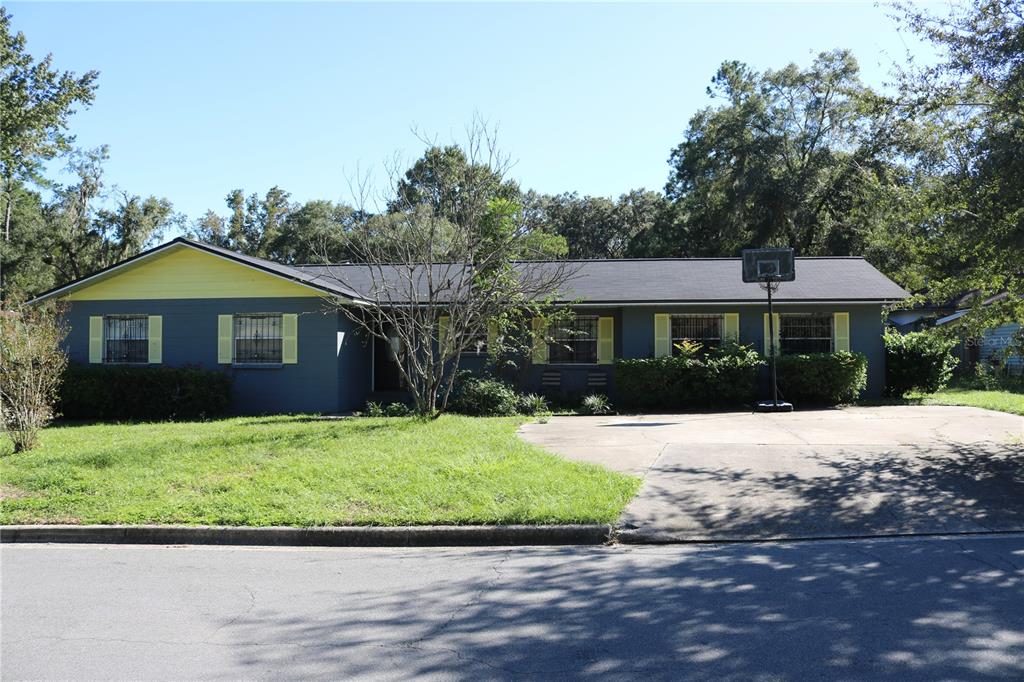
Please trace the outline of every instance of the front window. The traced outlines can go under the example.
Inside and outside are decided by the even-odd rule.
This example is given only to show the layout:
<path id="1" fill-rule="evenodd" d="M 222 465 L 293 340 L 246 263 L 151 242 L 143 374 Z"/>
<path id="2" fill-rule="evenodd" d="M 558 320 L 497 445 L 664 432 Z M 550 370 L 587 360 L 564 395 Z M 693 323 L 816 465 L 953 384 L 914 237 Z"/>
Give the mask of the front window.
<path id="1" fill-rule="evenodd" d="M 597 360 L 597 346 L 598 316 L 578 316 L 569 322 L 553 325 L 549 331 L 552 341 L 549 345 L 549 362 L 554 363 L 596 364 Z"/>
<path id="2" fill-rule="evenodd" d="M 148 317 L 139 315 L 104 316 L 104 362 L 111 363 L 148 363 Z"/>
<path id="3" fill-rule="evenodd" d="M 831 353 L 833 349 L 833 316 L 829 313 L 805 313 L 801 314 L 780 314 L 780 325 L 779 336 L 781 354 Z"/>
<path id="4" fill-rule="evenodd" d="M 235 315 L 233 321 L 234 364 L 282 364 L 282 314 L 254 314 L 252 315 Z"/>
<path id="5" fill-rule="evenodd" d="M 488 352 L 488 337 L 487 333 L 484 333 L 471 338 L 467 344 L 463 348 L 462 353 L 469 355 L 486 355 Z"/>
<path id="6" fill-rule="evenodd" d="M 722 340 L 723 316 L 710 314 L 688 314 L 671 316 L 672 352 L 674 356 L 679 355 L 680 351 L 679 345 L 687 341 L 699 343 L 704 350 L 721 345 Z"/>

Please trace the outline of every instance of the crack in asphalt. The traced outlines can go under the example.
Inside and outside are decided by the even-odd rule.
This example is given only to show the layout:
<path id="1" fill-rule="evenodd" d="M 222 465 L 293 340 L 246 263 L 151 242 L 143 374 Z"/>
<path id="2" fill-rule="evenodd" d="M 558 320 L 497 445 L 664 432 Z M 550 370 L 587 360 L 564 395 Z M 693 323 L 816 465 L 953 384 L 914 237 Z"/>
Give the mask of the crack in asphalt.
<path id="1" fill-rule="evenodd" d="M 494 576 L 483 585 L 463 604 L 452 611 L 444 622 L 431 631 L 411 641 L 398 644 L 408 648 L 413 647 L 427 640 L 443 634 L 462 613 L 480 603 L 486 595 L 504 576 L 502 566 L 511 559 L 512 549 L 505 551 L 501 559 L 491 566 Z"/>

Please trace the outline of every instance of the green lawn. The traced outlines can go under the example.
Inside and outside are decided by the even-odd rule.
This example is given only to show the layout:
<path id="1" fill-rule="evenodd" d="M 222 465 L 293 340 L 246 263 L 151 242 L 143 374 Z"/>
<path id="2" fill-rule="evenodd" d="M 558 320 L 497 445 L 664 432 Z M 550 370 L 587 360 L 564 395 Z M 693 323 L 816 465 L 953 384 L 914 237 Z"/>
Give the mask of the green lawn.
<path id="1" fill-rule="evenodd" d="M 444 416 L 429 423 L 408 418 L 327 420 L 305 417 L 238 418 L 211 422 L 56 426 L 44 430 L 40 447 L 30 453 L 12 454 L 9 442 L 0 436 L 0 523 L 156 523 L 296 526 L 370 524 L 608 523 L 614 520 L 639 487 L 640 480 L 595 466 L 569 462 L 520 440 L 514 433 L 521 420 Z"/>
<path id="2" fill-rule="evenodd" d="M 1017 414 L 1024 415 L 1024 393 L 1014 392 L 1003 390 L 978 390 L 954 388 L 948 388 L 937 393 L 914 396 L 921 404 L 932 405 L 949 405 L 970 406 Z"/>

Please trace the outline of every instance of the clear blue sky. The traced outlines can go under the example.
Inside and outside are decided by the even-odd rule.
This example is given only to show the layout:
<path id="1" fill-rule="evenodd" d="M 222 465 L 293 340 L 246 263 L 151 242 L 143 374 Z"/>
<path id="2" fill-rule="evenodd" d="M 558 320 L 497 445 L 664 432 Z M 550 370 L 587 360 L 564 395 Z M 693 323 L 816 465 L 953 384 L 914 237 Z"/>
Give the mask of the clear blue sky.
<path id="1" fill-rule="evenodd" d="M 518 161 L 513 173 L 523 186 L 551 193 L 573 190 L 592 195 L 616 195 L 635 187 L 661 189 L 668 175 L 666 160 L 694 112 L 709 103 L 705 88 L 722 60 L 739 59 L 761 69 L 808 63 L 816 52 L 837 47 L 851 48 L 861 64 L 866 82 L 883 84 L 892 64 L 909 49 L 923 57 L 928 53 L 913 37 L 898 33 L 885 8 L 866 3 L 612 5 L 468 4 L 34 4 L 6 3 L 32 54 L 52 52 L 60 69 L 101 71 L 95 105 L 73 117 L 80 146 L 110 145 L 107 180 L 132 193 L 163 196 L 193 219 L 210 207 L 224 213 L 223 197 L 234 187 L 261 193 L 276 183 L 291 192 L 294 200 L 347 198 L 346 176 L 358 167 L 375 167 L 398 151 L 411 160 L 423 151 L 410 126 L 438 135 L 442 142 L 458 137 L 475 112 L 501 125 L 501 146 Z"/>

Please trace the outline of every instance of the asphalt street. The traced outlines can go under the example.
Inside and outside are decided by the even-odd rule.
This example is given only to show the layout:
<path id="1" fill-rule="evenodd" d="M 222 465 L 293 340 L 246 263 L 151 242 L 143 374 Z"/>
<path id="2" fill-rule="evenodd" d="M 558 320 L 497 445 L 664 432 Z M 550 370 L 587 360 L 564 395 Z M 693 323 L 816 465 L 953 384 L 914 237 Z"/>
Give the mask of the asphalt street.
<path id="1" fill-rule="evenodd" d="M 631 547 L 472 549 L 298 549 L 84 545 L 5 545 L 0 548 L 0 673 L 3 679 L 489 679 L 528 678 L 801 680 L 806 679 L 1024 679 L 1024 535 Z"/>

